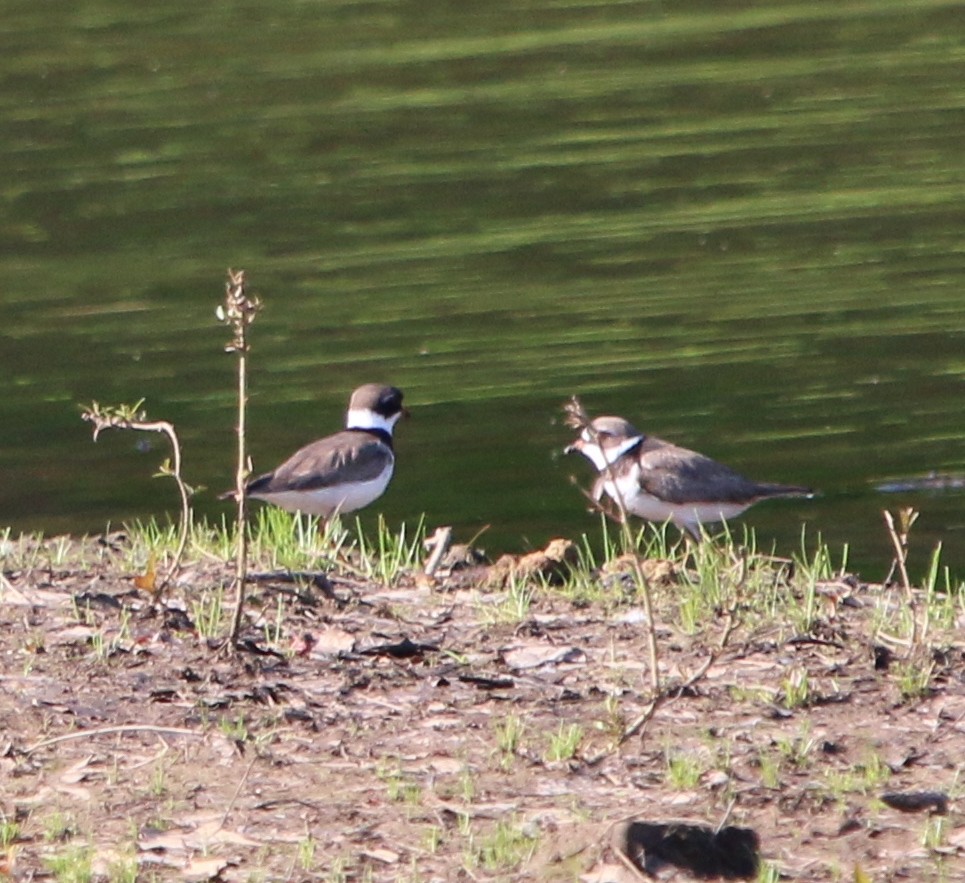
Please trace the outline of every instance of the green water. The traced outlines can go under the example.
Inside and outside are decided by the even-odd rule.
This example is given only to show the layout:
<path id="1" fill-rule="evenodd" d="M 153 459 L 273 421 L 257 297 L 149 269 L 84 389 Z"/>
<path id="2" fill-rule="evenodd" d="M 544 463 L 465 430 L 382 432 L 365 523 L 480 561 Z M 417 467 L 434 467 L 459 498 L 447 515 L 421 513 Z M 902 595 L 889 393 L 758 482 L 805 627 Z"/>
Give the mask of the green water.
<path id="1" fill-rule="evenodd" d="M 207 515 L 224 511 L 212 494 L 231 483 L 233 360 L 220 351 L 227 336 L 213 318 L 227 267 L 243 267 L 266 306 L 254 329 L 251 434 L 256 469 L 269 468 L 299 445 L 340 425 L 348 392 L 362 381 L 385 380 L 403 387 L 415 417 L 398 432 L 399 468 L 381 508 L 393 522 L 425 512 L 430 524 L 453 523 L 463 540 L 487 523 L 486 545 L 497 552 L 595 528 L 568 476 L 588 479 L 588 465 L 558 456 L 571 435 L 560 423 L 560 403 L 578 392 L 591 412 L 620 413 L 649 431 L 712 455 L 757 478 L 814 485 L 825 493 L 818 501 L 763 504 L 746 515 L 764 543 L 796 549 L 802 524 L 851 553 L 867 577 L 882 577 L 889 561 L 880 508 L 918 505 L 917 560 L 940 538 L 948 564 L 965 573 L 963 491 L 879 494 L 875 484 L 898 477 L 965 473 L 965 152 L 965 33 L 960 4 L 945 2 L 424 2 L 168 2 L 157 7 L 110 1 L 0 2 L 0 188 L 0 367 L 0 522 L 21 529 L 88 531 L 175 507 L 175 493 L 150 476 L 165 453 L 123 433 L 92 445 L 76 404 L 146 400 L 150 416 L 174 420 L 184 438 L 187 479 L 209 488 L 197 501 Z"/>

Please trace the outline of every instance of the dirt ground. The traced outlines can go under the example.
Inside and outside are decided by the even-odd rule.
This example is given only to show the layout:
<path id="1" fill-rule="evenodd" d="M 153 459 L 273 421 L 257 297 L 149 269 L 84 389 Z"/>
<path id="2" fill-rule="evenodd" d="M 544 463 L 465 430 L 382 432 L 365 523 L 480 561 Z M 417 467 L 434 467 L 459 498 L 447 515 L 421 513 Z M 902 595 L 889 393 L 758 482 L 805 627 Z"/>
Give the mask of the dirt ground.
<path id="1" fill-rule="evenodd" d="M 158 613 L 119 564 L 123 538 L 113 537 L 96 551 L 100 563 L 79 568 L 49 563 L 3 571 L 0 592 L 0 816 L 8 843 L 0 858 L 0 878 L 73 880 L 68 871 L 89 862 L 95 880 L 345 880 L 400 881 L 706 879 L 924 881 L 965 881 L 965 649 L 961 629 L 933 650 L 930 686 L 920 698 L 902 699 L 901 648 L 883 646 L 875 626 L 884 602 L 902 595 L 855 581 L 828 588 L 842 603 L 823 603 L 818 623 L 804 636 L 782 621 L 749 626 L 722 616 L 695 636 L 679 629 L 672 572 L 656 588 L 664 700 L 644 723 L 652 699 L 643 611 L 632 592 L 615 604 L 579 600 L 542 587 L 513 617 L 485 566 L 433 580 L 411 578 L 391 590 L 333 576 L 334 599 L 314 585 L 262 579 L 251 588 L 244 649 L 228 657 L 199 635 L 201 590 L 231 581 L 226 566 L 216 561 L 187 566 Z M 792 702 L 794 684 L 807 694 Z"/>

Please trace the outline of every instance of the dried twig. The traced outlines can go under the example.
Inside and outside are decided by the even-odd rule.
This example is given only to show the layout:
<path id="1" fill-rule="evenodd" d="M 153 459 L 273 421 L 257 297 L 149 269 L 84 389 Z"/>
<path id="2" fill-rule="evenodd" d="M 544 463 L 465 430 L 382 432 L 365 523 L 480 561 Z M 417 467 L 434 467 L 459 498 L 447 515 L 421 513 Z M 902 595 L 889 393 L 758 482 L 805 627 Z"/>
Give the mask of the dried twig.
<path id="1" fill-rule="evenodd" d="M 246 768 L 230 801 L 224 812 L 216 830 L 222 830 L 226 823 L 248 778 L 252 768 L 258 757 L 257 752 L 253 753 L 250 761 Z"/>
<path id="2" fill-rule="evenodd" d="M 917 645 L 918 637 L 918 619 L 914 594 L 907 569 L 908 541 L 910 530 L 919 516 L 919 512 L 910 507 L 904 507 L 898 513 L 899 527 L 896 527 L 895 520 L 891 512 L 883 510 L 883 515 L 890 539 L 895 552 L 895 565 L 898 570 L 911 615 L 911 623 L 912 633 L 910 637 L 910 644 L 913 649 Z"/>
<path id="3" fill-rule="evenodd" d="M 246 448 L 247 364 L 249 345 L 246 332 L 262 306 L 257 298 L 249 298 L 246 292 L 244 271 L 233 271 L 229 269 L 224 301 L 215 312 L 219 319 L 231 328 L 234 336 L 225 347 L 225 351 L 238 354 L 238 384 L 237 457 L 235 495 L 237 506 L 236 530 L 237 536 L 235 579 L 235 603 L 230 632 L 225 647 L 231 652 L 237 645 L 243 614 L 247 568 L 247 528 L 245 485 L 251 470 Z"/>
<path id="4" fill-rule="evenodd" d="M 624 544 L 634 564 L 635 577 L 641 593 L 647 625 L 647 640 L 650 665 L 652 698 L 643 711 L 623 732 L 615 748 L 619 746 L 641 731 L 665 702 L 678 697 L 704 677 L 726 646 L 736 626 L 735 609 L 727 610 L 726 621 L 717 649 L 709 654 L 703 664 L 682 683 L 665 689 L 661 685 L 656 627 L 653 611 L 651 585 L 644 572 L 641 560 L 637 553 L 628 518 L 628 511 L 620 493 L 611 464 L 607 463 L 604 470 L 605 480 L 613 492 L 611 496 L 617 508 L 616 517 L 606 511 L 597 494 L 584 493 L 597 507 L 620 525 Z M 564 406 L 565 424 L 582 433 L 589 433 L 592 439 L 596 434 L 590 418 L 577 397 L 573 396 Z M 745 559 L 743 563 L 740 579 L 741 585 L 747 577 Z M 591 764 L 605 756 L 606 752 L 586 761 Z"/>
<path id="5" fill-rule="evenodd" d="M 575 476 L 571 476 L 570 481 L 584 497 L 590 505 L 588 511 L 594 511 L 603 515 L 611 521 L 617 524 L 622 524 L 623 515 L 615 504 L 609 503 L 606 497 L 598 497 L 595 493 L 580 486 Z"/>
<path id="6" fill-rule="evenodd" d="M 563 409 L 565 415 L 564 420 L 565 425 L 579 432 L 581 432 L 591 424 L 591 419 L 577 396 L 574 395 L 564 404 Z"/>
<path id="7" fill-rule="evenodd" d="M 611 496 L 617 507 L 618 516 L 615 520 L 620 524 L 624 547 L 633 560 L 635 580 L 640 591 L 647 623 L 647 641 L 649 661 L 651 690 L 656 697 L 661 691 L 661 686 L 656 626 L 654 618 L 651 587 L 638 556 L 628 516 L 628 511 L 619 489 L 612 465 L 607 461 L 604 471 L 605 479 L 612 490 Z M 564 421 L 567 425 L 581 433 L 587 433 L 596 442 L 596 432 L 591 419 L 575 394 L 564 406 L 565 417 Z M 599 500 L 603 496 L 594 494 L 592 499 Z"/>
<path id="8" fill-rule="evenodd" d="M 645 709 L 624 731 L 619 739 L 618 746 L 623 744 L 630 738 L 635 735 L 651 720 L 658 708 L 668 701 L 678 698 L 702 679 L 717 660 L 727 645 L 736 625 L 736 621 L 732 611 L 728 611 L 725 615 L 727 620 L 717 648 L 714 652 L 710 653 L 700 667 L 695 671 L 683 682 L 667 689 L 659 695 L 655 696 Z"/>
<path id="9" fill-rule="evenodd" d="M 452 537 L 452 526 L 438 527 L 433 535 L 424 541 L 425 547 L 431 550 L 424 566 L 424 574 L 428 577 L 432 577 L 451 545 Z"/>
<path id="10" fill-rule="evenodd" d="M 627 855 L 622 847 L 619 848 L 615 847 L 612 851 L 618 859 L 630 873 L 634 880 L 647 881 L 653 879 L 649 875 L 644 873 L 631 859 L 629 855 Z M 636 819 L 638 815 L 633 815 L 622 821 L 624 823 L 628 821 Z M 609 831 L 615 826 L 611 825 Z"/>
<path id="11" fill-rule="evenodd" d="M 147 732 L 165 735 L 179 735 L 197 737 L 203 737 L 202 733 L 192 730 L 181 728 L 151 725 L 132 724 L 77 731 L 60 736 L 44 740 L 26 748 L 23 753 L 28 755 L 40 749 L 64 742 L 101 735 L 106 735 L 133 732 Z"/>
<path id="12" fill-rule="evenodd" d="M 148 421 L 146 413 L 141 410 L 143 399 L 132 405 L 102 406 L 96 401 L 82 411 L 81 418 L 93 424 L 93 438 L 96 443 L 101 431 L 108 429 L 126 429 L 161 433 L 167 436 L 172 446 L 173 462 L 167 461 L 161 465 L 158 475 L 170 476 L 175 480 L 180 494 L 181 508 L 179 527 L 179 541 L 171 565 L 153 591 L 155 600 L 177 572 L 185 549 L 191 522 L 190 497 L 194 491 L 184 481 L 181 474 L 182 459 L 180 443 L 173 425 L 166 421 Z"/>
<path id="13" fill-rule="evenodd" d="M 721 831 L 728 823 L 734 807 L 737 801 L 737 796 L 732 796 L 723 815 L 714 830 L 715 836 L 719 834 Z"/>

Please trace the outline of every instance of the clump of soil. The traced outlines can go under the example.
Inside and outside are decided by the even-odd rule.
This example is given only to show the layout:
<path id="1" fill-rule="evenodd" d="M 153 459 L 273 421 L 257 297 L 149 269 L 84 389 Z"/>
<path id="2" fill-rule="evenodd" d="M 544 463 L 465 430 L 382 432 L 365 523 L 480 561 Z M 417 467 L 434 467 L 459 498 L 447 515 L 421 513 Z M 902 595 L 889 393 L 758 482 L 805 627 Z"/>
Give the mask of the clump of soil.
<path id="1" fill-rule="evenodd" d="M 230 574 L 226 563 L 202 557 L 186 566 L 159 606 L 136 586 L 116 537 L 113 547 L 95 539 L 57 557 L 41 549 L 31 566 L 5 563 L 0 590 L 0 835 L 7 831 L 1 876 L 39 880 L 67 862 L 109 880 L 537 880 L 744 879 L 851 880 L 915 880 L 965 880 L 965 827 L 961 804 L 965 758 L 965 661 L 960 632 L 930 633 L 921 647 L 882 646 L 881 611 L 902 605 L 905 594 L 855 580 L 819 587 L 825 598 L 806 633 L 767 611 L 764 596 L 712 613 L 693 634 L 683 630 L 679 594 L 686 562 L 651 564 L 663 690 L 655 705 L 650 686 L 645 620 L 629 569 L 598 573 L 599 595 L 575 594 L 534 581 L 527 602 L 506 606 L 505 572 L 517 579 L 534 561 L 492 573 L 482 564 L 440 579 L 413 575 L 394 587 L 364 585 L 337 573 L 322 581 L 261 578 L 252 587 L 242 650 L 227 656 L 201 633 Z M 568 556 L 558 548 L 547 559 L 556 580 Z M 926 672 L 921 690 L 908 689 L 917 665 Z M 775 568 L 774 581 L 790 593 L 787 570 Z"/>

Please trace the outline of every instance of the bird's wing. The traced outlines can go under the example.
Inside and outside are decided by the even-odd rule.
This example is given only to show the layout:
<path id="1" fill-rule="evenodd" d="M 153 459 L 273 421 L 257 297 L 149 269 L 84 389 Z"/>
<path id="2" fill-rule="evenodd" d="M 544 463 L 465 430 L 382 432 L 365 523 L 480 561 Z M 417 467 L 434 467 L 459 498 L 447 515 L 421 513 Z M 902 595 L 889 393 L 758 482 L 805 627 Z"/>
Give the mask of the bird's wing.
<path id="1" fill-rule="evenodd" d="M 393 457 L 392 450 L 375 437 L 360 431 L 347 430 L 312 443 L 299 450 L 272 472 L 253 479 L 248 485 L 248 492 L 260 493 L 284 490 L 310 490 L 327 487 L 349 480 L 347 474 L 351 470 L 351 481 L 363 482 L 376 479 Z"/>
<path id="2" fill-rule="evenodd" d="M 647 438 L 639 451 L 639 484 L 645 492 L 673 504 L 684 504 L 710 501 L 739 503 L 751 501 L 766 494 L 763 486 L 741 475 L 730 468 L 703 455 L 654 438 Z"/>

